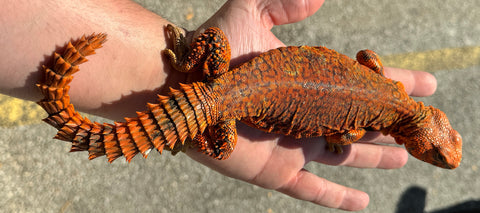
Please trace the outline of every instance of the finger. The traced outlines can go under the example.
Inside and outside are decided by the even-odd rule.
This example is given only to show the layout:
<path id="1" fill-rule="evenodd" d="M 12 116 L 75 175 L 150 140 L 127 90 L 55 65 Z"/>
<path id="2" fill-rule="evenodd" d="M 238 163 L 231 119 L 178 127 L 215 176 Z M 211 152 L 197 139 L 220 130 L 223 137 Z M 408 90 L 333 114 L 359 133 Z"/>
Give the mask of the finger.
<path id="1" fill-rule="evenodd" d="M 302 169 L 295 175 L 284 185 L 276 190 L 292 197 L 303 200 L 310 201 L 316 204 L 332 208 L 337 208 L 351 211 L 355 211 L 363 209 L 368 205 L 369 197 L 365 192 L 350 188 L 328 181 L 313 174 L 304 169 Z"/>
<path id="2" fill-rule="evenodd" d="M 371 168 L 392 169 L 399 168 L 403 167 L 406 163 L 408 159 L 408 154 L 405 149 L 399 147 L 387 146 L 372 144 L 368 144 L 356 143 L 349 146 L 344 150 L 344 154 L 339 155 L 335 153 L 326 153 L 313 160 L 316 162 L 322 163 L 330 165 L 342 165 L 351 167 L 362 168 Z"/>
<path id="3" fill-rule="evenodd" d="M 396 144 L 396 143 L 393 137 L 388 135 L 383 135 L 381 132 L 377 131 L 369 131 L 357 142 L 364 143 L 376 143 L 381 144 L 379 143 L 386 144 Z"/>
<path id="4" fill-rule="evenodd" d="M 385 67 L 385 76 L 394 80 L 402 82 L 406 89 L 407 93 L 413 96 L 427 96 L 432 95 L 435 91 L 437 86 L 437 82 L 435 78 L 432 74 L 426 72 L 409 70 L 397 68 Z"/>
<path id="5" fill-rule="evenodd" d="M 303 20 L 308 17 L 312 15 L 321 7 L 325 0 L 308 0 L 306 1 L 284 0 L 281 1 L 268 1 L 269 4 L 261 5 L 265 7 L 261 9 L 262 13 L 266 13 L 266 16 L 262 16 L 262 18 L 267 19 L 272 22 L 273 25 L 280 25 L 297 22 Z"/>

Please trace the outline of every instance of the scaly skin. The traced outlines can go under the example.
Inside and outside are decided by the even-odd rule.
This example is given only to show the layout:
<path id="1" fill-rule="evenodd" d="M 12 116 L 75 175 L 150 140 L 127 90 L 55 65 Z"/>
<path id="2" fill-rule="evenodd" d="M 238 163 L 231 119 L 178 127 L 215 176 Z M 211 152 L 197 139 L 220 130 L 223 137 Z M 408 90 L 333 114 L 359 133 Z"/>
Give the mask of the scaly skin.
<path id="1" fill-rule="evenodd" d="M 374 52 L 367 50 L 358 52 L 356 61 L 325 47 L 284 47 L 269 51 L 235 68 L 229 69 L 230 49 L 227 39 L 219 28 L 209 28 L 188 47 L 180 30 L 170 25 L 167 29 L 174 44 L 174 50 L 164 50 L 175 69 L 184 72 L 203 71 L 206 80 L 189 84 L 181 84 L 178 90 L 172 88 L 169 96 L 159 96 L 159 104 L 149 104 L 146 111 L 137 113 L 137 117 L 113 124 L 97 124 L 81 117 L 69 102 L 68 85 L 74 72 L 78 71 L 77 65 L 86 61 L 85 56 L 92 54 L 105 40 L 105 34 L 82 37 L 76 45 L 69 44 L 63 56 L 55 54 L 55 65 L 51 68 L 44 68 L 45 80 L 37 85 L 46 97 L 38 103 L 50 114 L 45 121 L 60 130 L 56 138 L 72 142 L 72 151 L 89 151 L 90 159 L 106 154 L 110 163 L 123 154 L 129 162 L 139 151 L 146 157 L 151 149 L 155 148 L 159 151 L 166 149 L 175 153 L 194 145 L 202 152 L 217 159 L 227 159 L 234 149 L 237 139 L 235 121 L 239 120 L 263 131 L 291 135 L 297 138 L 325 136 L 331 151 L 341 152 L 341 146 L 353 143 L 361 138 L 367 130 L 377 130 L 393 136 L 398 144 L 405 144 L 409 153 L 419 159 L 440 167 L 452 169 L 459 166 L 461 159 L 461 136 L 451 127 L 445 114 L 439 110 L 416 102 L 407 95 L 402 84 L 384 77 L 382 64 Z"/>

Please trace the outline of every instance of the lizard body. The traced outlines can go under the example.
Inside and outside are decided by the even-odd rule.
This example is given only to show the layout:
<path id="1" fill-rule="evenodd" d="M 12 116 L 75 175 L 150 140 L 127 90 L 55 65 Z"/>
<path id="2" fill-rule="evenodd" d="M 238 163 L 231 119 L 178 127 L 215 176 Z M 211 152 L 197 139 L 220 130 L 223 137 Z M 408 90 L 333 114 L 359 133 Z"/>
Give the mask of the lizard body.
<path id="1" fill-rule="evenodd" d="M 325 47 L 284 47 L 268 51 L 234 68 L 229 69 L 230 49 L 226 36 L 217 28 L 209 28 L 188 46 L 179 30 L 169 24 L 167 28 L 175 47 L 164 51 L 175 69 L 185 72 L 203 71 L 206 80 L 189 84 L 180 84 L 180 89 L 171 89 L 169 96 L 159 96 L 159 104 L 147 104 L 148 109 L 136 117 L 112 124 L 98 124 L 81 117 L 69 102 L 68 85 L 74 72 L 78 71 L 78 65 L 86 60 L 85 56 L 92 54 L 105 40 L 105 34 L 85 36 L 75 45 L 69 44 L 63 56 L 55 54 L 55 65 L 51 68 L 44 67 L 45 80 L 37 85 L 46 97 L 38 103 L 50 114 L 45 121 L 60 130 L 56 138 L 72 142 L 72 151 L 89 151 L 90 159 L 106 154 L 110 162 L 123 154 L 129 162 L 138 152 L 147 157 L 150 150 L 170 150 L 175 153 L 190 146 L 197 146 L 200 151 L 217 159 L 227 159 L 233 151 L 237 140 L 235 122 L 239 120 L 262 131 L 291 135 L 297 138 L 325 136 L 331 150 L 341 152 L 341 146 L 353 143 L 361 138 L 367 130 L 377 130 L 393 136 L 397 143 L 405 145 L 410 154 L 421 160 L 443 168 L 457 168 L 461 160 L 461 136 L 451 127 L 445 114 L 439 110 L 415 101 L 407 95 L 402 84 L 384 77 L 381 62 L 373 51 L 359 51 L 356 61 Z"/>

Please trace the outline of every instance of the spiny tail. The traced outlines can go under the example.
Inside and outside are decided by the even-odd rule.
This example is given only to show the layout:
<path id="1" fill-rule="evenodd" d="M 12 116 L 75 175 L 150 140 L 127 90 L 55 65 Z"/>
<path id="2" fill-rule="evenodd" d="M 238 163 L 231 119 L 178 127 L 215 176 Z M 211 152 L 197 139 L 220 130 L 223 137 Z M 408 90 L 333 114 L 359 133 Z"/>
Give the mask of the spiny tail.
<path id="1" fill-rule="evenodd" d="M 123 154 L 129 162 L 139 151 L 145 158 L 154 147 L 161 153 L 164 148 L 175 153 L 186 148 L 187 136 L 192 141 L 197 134 L 203 133 L 207 125 L 212 123 L 212 117 L 207 106 L 201 104 L 207 102 L 205 94 L 207 87 L 201 83 L 196 83 L 189 85 L 181 84 L 180 90 L 171 89 L 170 96 L 159 96 L 159 104 L 148 104 L 148 109 L 143 112 L 137 112 L 137 118 L 126 118 L 126 122 L 114 122 L 114 124 L 100 124 L 96 122 L 92 122 L 75 111 L 68 94 L 69 84 L 73 78 L 72 74 L 78 71 L 78 65 L 88 60 L 84 57 L 95 53 L 95 49 L 99 48 L 106 40 L 106 34 L 93 34 L 87 37 L 83 36 L 74 46 L 69 42 L 63 56 L 54 52 L 54 65 L 50 68 L 43 66 L 44 78 L 42 83 L 37 84 L 45 98 L 37 103 L 46 110 L 49 116 L 43 120 L 59 130 L 54 138 L 72 142 L 71 151 L 89 151 L 89 160 L 106 154 L 110 163 Z"/>

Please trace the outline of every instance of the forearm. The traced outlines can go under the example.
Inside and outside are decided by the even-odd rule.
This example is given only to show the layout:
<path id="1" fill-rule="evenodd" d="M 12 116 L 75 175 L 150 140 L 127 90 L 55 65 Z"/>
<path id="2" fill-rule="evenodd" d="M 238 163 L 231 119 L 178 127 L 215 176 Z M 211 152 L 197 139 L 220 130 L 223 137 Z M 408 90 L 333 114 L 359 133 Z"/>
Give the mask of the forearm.
<path id="1" fill-rule="evenodd" d="M 135 110 L 142 110 L 146 101 L 151 101 L 156 98 L 154 94 L 165 87 L 184 79 L 184 75 L 177 73 L 170 75 L 170 67 L 166 65 L 161 53 L 166 44 L 164 27 L 167 21 L 155 14 L 128 0 L 81 1 L 43 0 L 6 2 L 0 10 L 0 46 L 2 50 L 0 54 L 0 92 L 12 96 L 30 100 L 38 100 L 42 97 L 34 85 L 41 77 L 39 70 L 41 64 L 50 63 L 52 52 L 61 50 L 67 41 L 78 38 L 82 35 L 97 32 L 103 32 L 108 34 L 108 41 L 102 48 L 97 51 L 97 55 L 89 56 L 89 62 L 81 65 L 79 73 L 75 74 L 75 79 L 71 84 L 72 88 L 70 92 L 72 101 L 79 109 L 115 119 L 119 119 L 123 115 L 132 115 Z M 170 84 L 165 86 L 167 77 Z"/>

